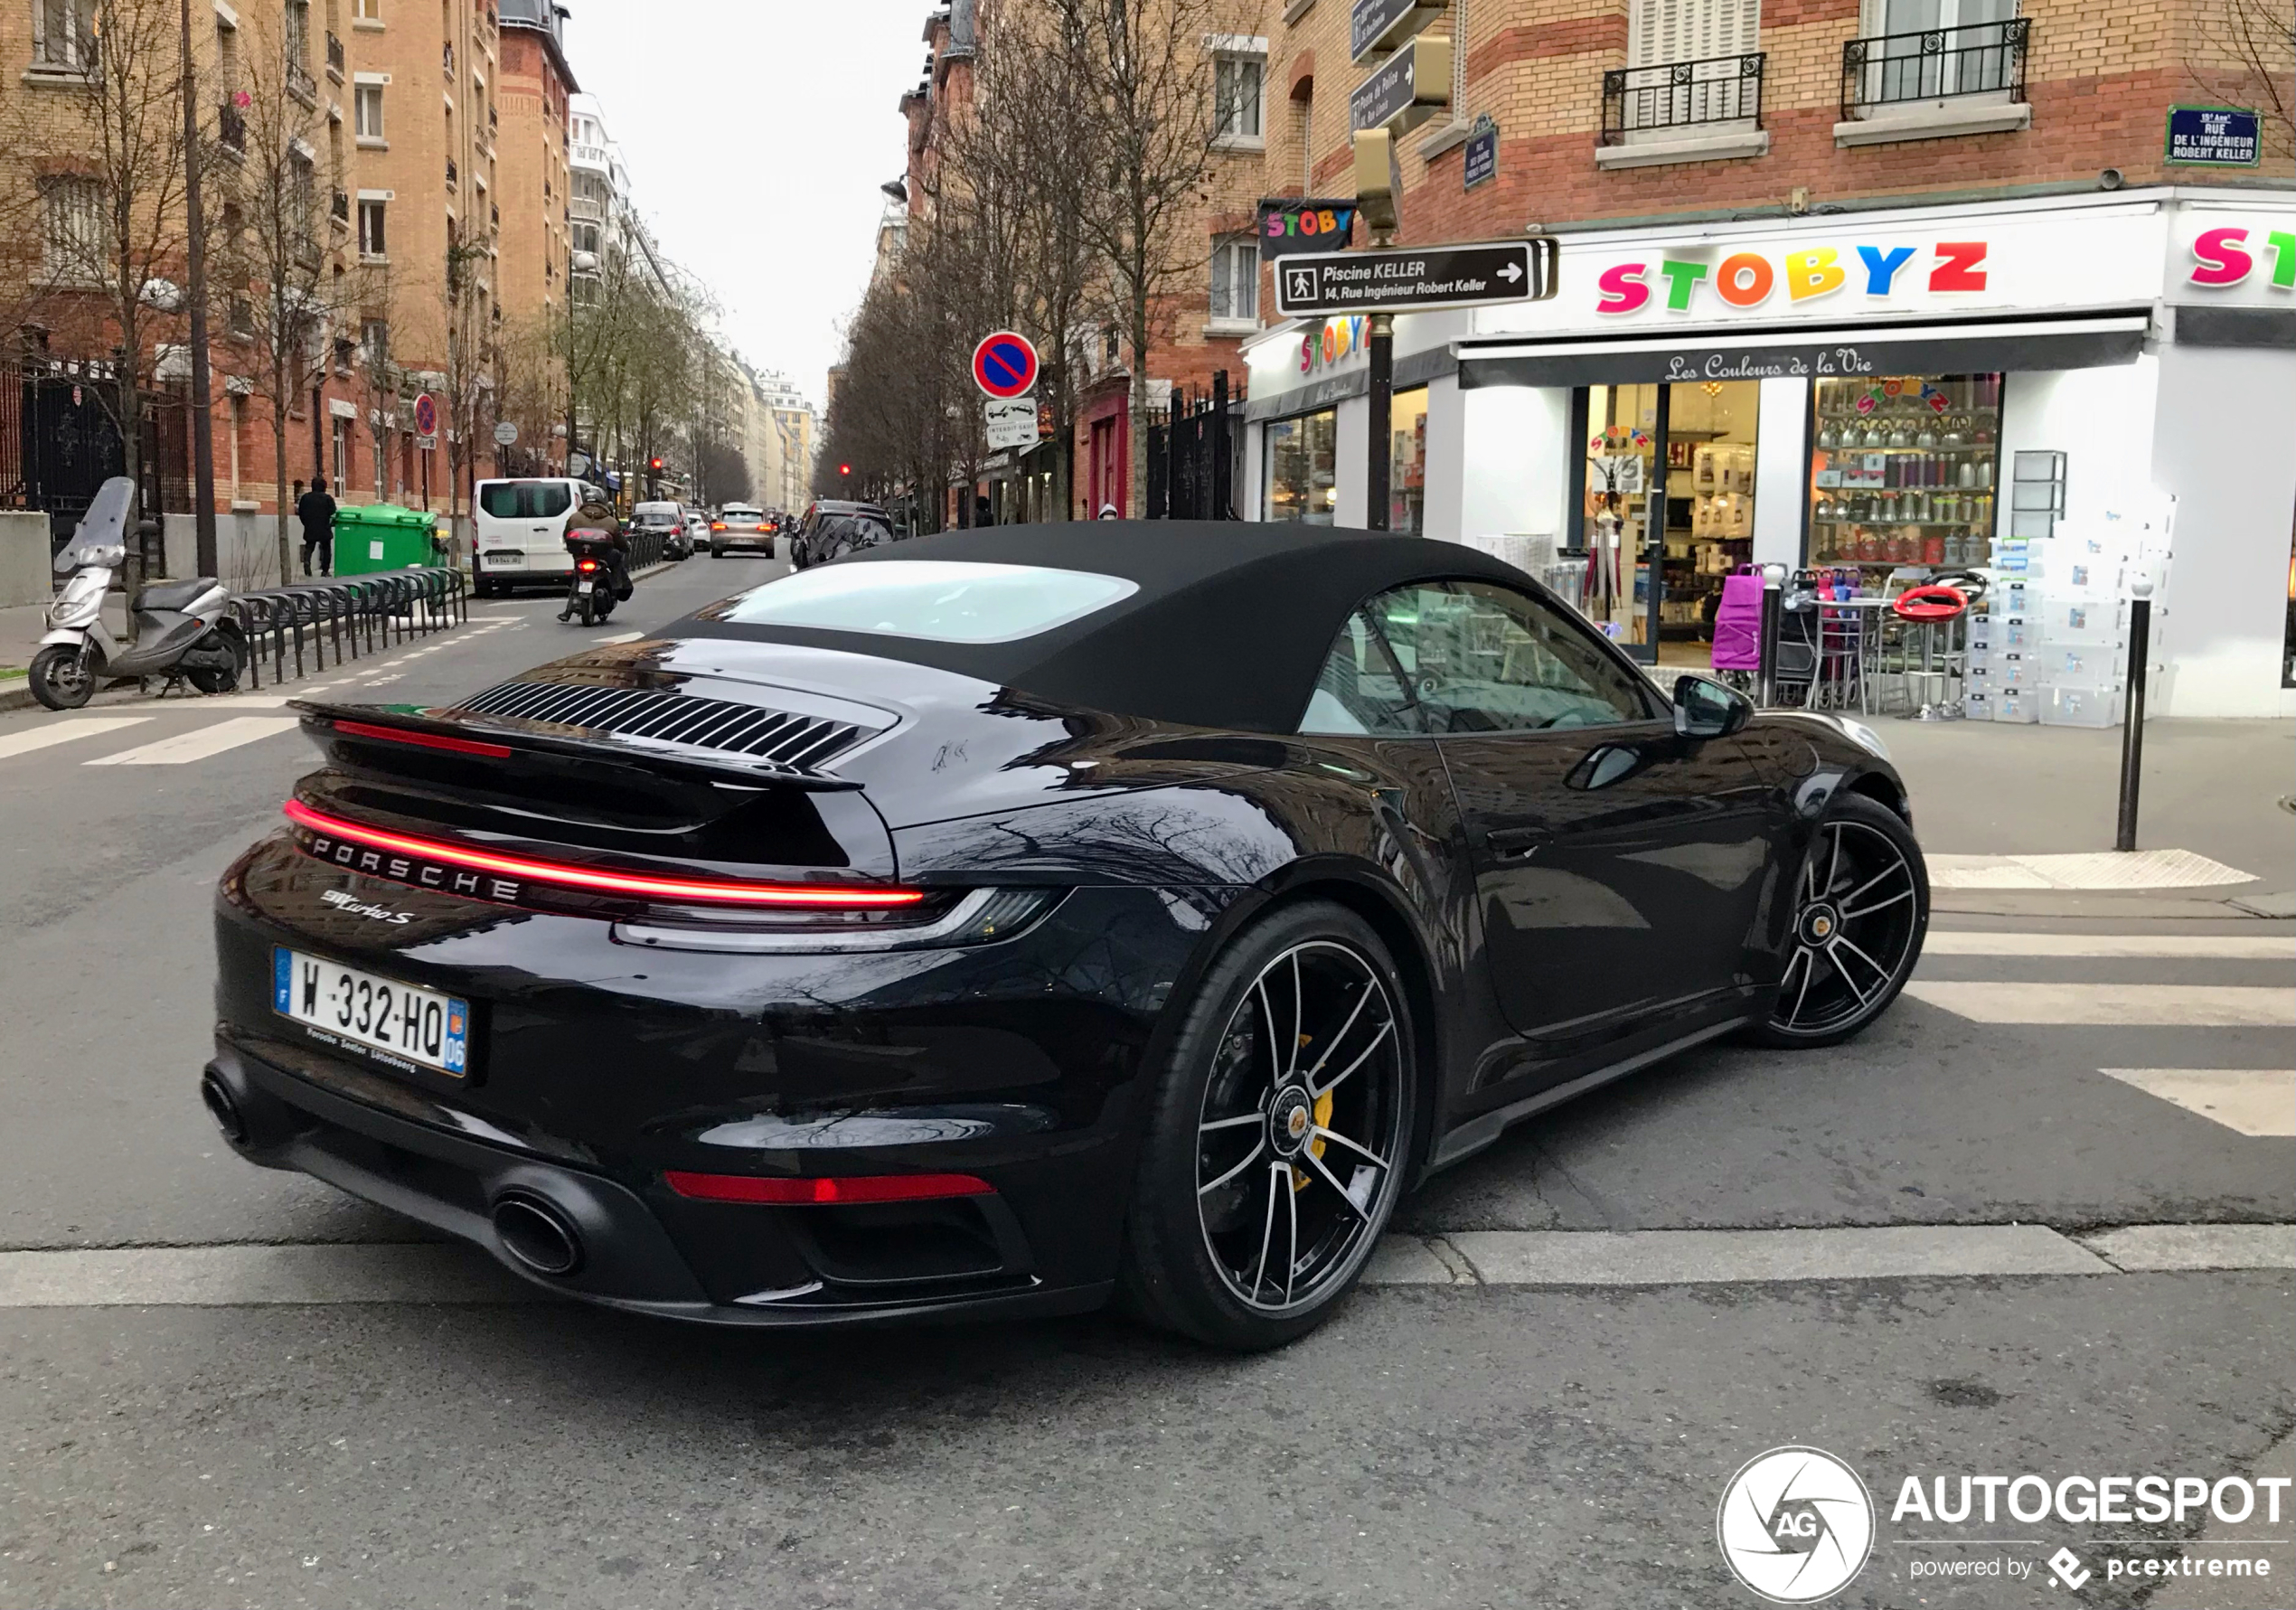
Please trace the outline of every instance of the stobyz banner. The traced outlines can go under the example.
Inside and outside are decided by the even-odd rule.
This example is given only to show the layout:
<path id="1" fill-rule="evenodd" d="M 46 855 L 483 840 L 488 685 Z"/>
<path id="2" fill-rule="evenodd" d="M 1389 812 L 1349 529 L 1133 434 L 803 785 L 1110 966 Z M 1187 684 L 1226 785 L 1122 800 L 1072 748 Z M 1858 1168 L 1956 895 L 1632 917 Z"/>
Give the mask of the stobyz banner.
<path id="1" fill-rule="evenodd" d="M 1353 198 L 1333 199 L 1277 198 L 1261 200 L 1257 209 L 1258 255 L 1262 261 L 1270 261 L 1282 255 L 1307 250 L 1341 250 L 1351 245 L 1358 204 Z"/>

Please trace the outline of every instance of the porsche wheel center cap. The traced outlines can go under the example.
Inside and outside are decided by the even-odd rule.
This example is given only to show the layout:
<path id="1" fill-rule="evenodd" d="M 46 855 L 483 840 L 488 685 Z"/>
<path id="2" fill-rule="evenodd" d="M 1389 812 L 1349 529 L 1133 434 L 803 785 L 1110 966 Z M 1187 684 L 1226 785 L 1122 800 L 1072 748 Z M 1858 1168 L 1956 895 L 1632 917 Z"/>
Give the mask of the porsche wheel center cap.
<path id="1" fill-rule="evenodd" d="M 1802 924 L 1804 941 L 1814 946 L 1822 946 L 1830 942 L 1837 935 L 1840 925 L 1839 915 L 1830 906 L 1820 905 L 1811 908 L 1804 914 Z"/>
<path id="2" fill-rule="evenodd" d="M 1281 1155 L 1290 1156 L 1298 1153 L 1308 1139 L 1313 1125 L 1312 1103 L 1304 1089 L 1294 1085 L 1278 1092 L 1270 1110 L 1271 1144 Z"/>

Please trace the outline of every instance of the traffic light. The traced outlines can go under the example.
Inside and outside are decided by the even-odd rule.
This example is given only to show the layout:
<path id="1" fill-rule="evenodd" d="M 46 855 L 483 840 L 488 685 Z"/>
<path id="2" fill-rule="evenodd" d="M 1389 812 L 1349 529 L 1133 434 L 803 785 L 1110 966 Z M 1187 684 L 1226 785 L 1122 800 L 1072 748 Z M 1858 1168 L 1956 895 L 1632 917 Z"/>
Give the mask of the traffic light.
<path id="1" fill-rule="evenodd" d="M 654 457 L 649 460 L 649 470 L 655 472 L 661 472 L 665 466 L 665 460 L 660 457 Z"/>
<path id="2" fill-rule="evenodd" d="M 850 464 L 840 464 L 839 470 L 841 476 L 850 476 L 852 472 Z"/>

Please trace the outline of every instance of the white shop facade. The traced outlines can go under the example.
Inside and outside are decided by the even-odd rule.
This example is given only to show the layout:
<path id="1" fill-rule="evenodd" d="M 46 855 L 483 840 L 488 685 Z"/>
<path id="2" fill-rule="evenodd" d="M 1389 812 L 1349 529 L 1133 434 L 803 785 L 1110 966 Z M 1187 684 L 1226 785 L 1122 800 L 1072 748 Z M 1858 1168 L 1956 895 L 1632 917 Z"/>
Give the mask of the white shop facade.
<path id="1" fill-rule="evenodd" d="M 2171 716 L 2296 715 L 2291 673 L 2296 578 L 2296 195 L 2180 186 L 2009 202 L 1567 234 L 1561 242 L 1561 295 L 1544 303 L 1397 316 L 1389 455 L 1391 530 L 1484 545 L 1568 581 L 1585 609 L 1640 658 L 1698 664 L 1723 574 L 1747 562 L 1774 562 L 1879 582 L 1904 568 L 1986 568 L 2028 504 L 2066 524 L 2171 510 L 2174 548 L 2155 601 L 2154 711 Z M 1367 355 L 1361 318 L 1286 324 L 1246 343 L 1249 383 L 1240 508 L 1253 518 L 1362 526 L 1368 478 Z"/>

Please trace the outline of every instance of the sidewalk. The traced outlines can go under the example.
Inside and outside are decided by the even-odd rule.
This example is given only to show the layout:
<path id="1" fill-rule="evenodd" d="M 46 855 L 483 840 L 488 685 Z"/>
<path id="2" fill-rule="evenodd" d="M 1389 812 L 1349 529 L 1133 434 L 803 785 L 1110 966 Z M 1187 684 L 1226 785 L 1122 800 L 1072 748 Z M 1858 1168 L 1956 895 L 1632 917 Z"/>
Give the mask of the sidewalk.
<path id="1" fill-rule="evenodd" d="M 2105 910 L 2138 915 L 2132 901 L 2162 915 L 2296 915 L 2296 816 L 2282 802 L 2296 792 L 2296 722 L 2261 720 L 2157 720 L 2146 726 L 2137 839 L 2141 851 L 2187 851 L 2252 875 L 2248 881 L 2124 890 L 1941 888 L 1937 909 L 2020 915 L 2079 915 Z M 1917 833 L 1930 856 L 2046 856 L 2112 852 L 2116 830 L 2122 731 L 1979 722 L 1930 722 L 1882 719 L 1869 722 L 1883 737 L 1909 787 Z"/>

